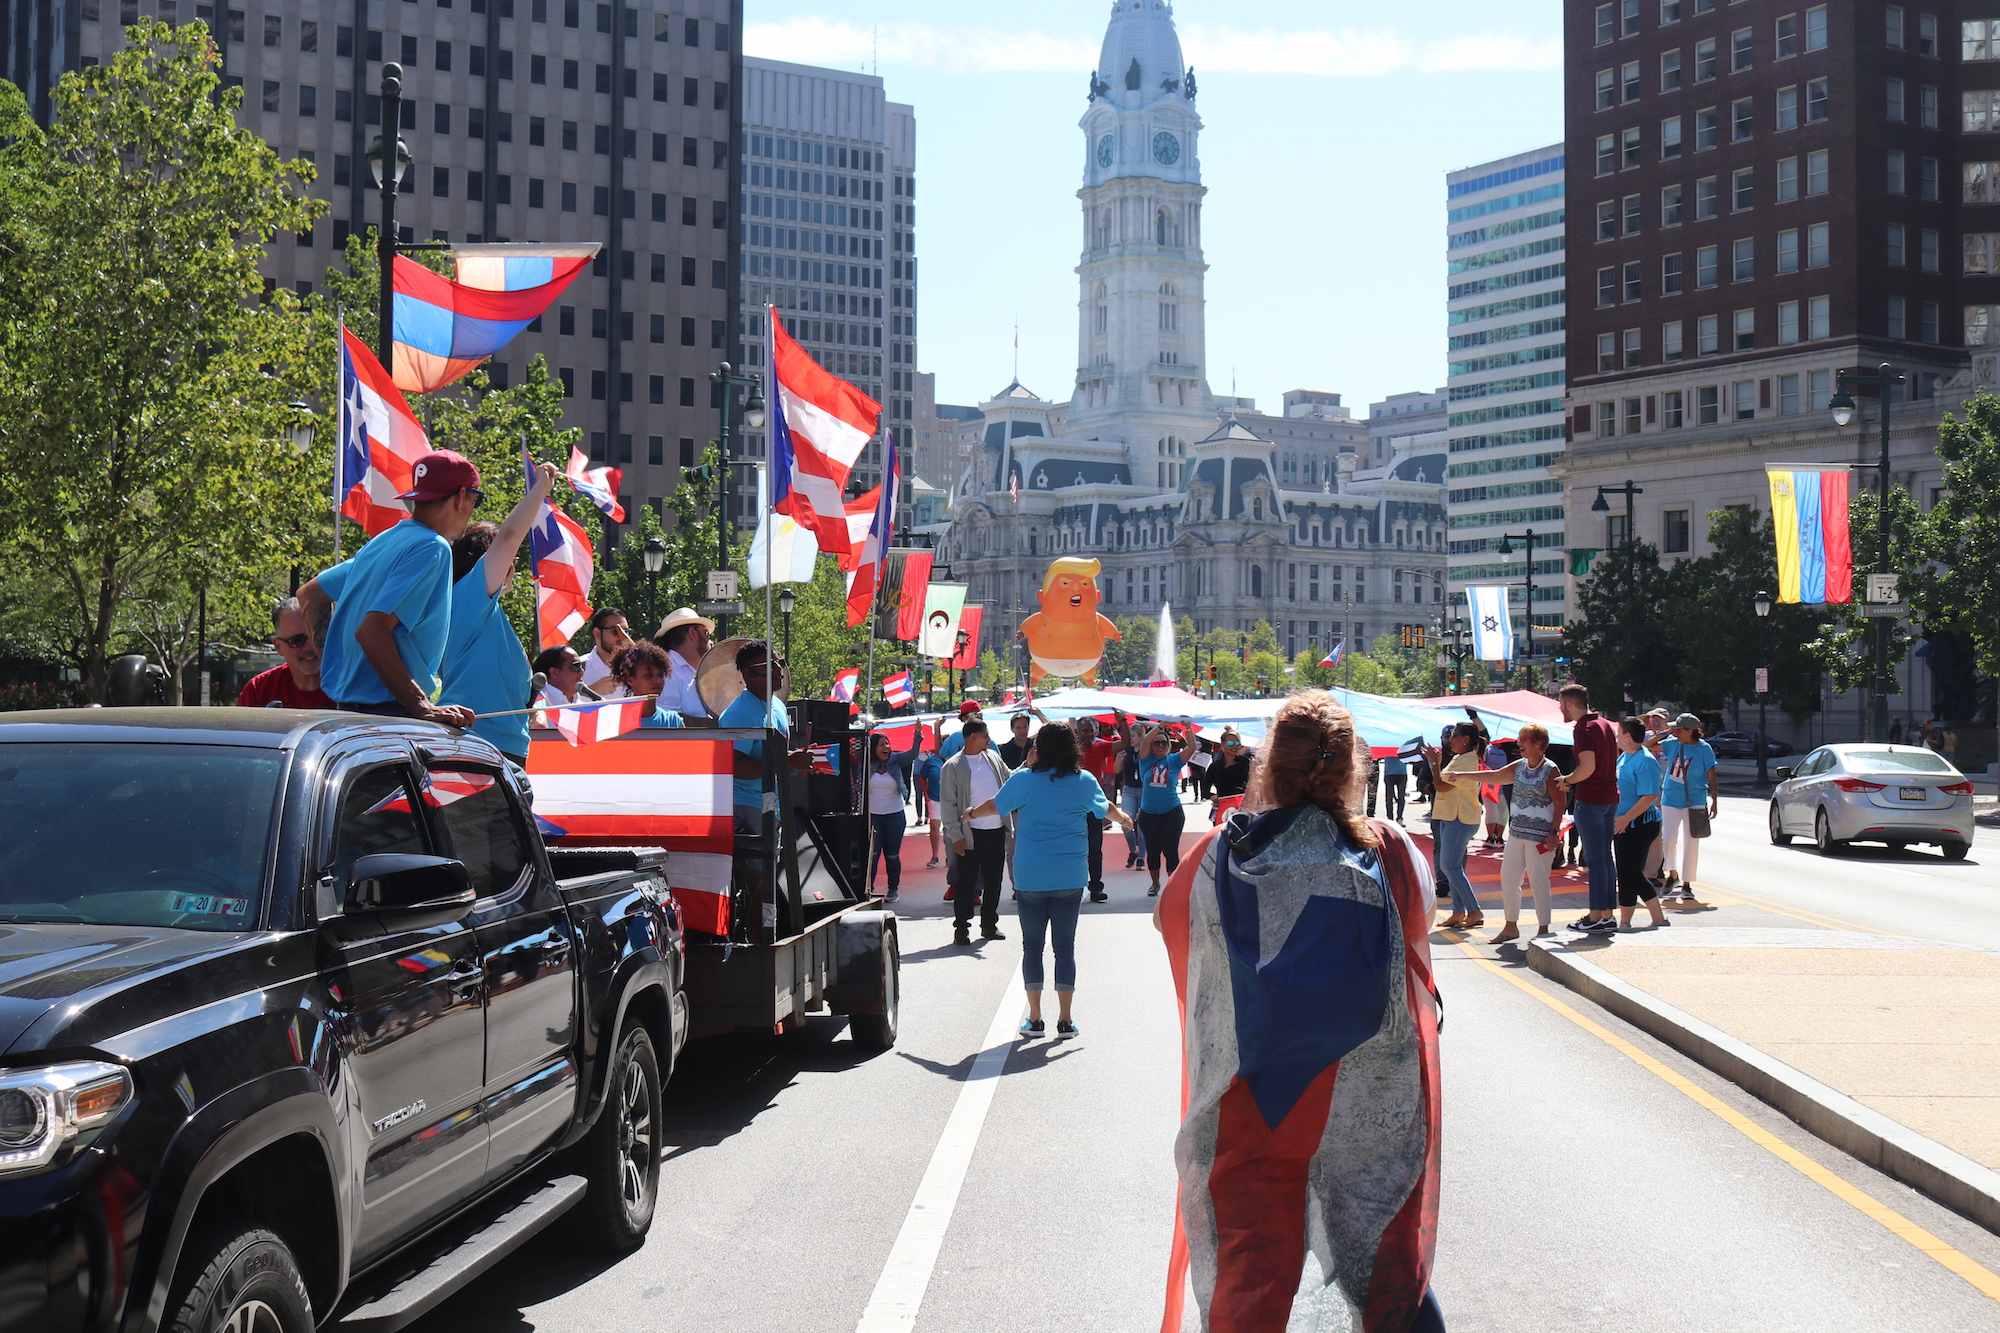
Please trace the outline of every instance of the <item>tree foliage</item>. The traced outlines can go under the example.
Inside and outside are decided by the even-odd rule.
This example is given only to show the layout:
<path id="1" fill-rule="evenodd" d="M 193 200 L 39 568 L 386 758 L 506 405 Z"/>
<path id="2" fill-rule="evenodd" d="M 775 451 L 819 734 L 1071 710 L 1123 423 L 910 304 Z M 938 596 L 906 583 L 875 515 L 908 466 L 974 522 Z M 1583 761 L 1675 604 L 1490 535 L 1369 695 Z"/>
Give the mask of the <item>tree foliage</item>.
<path id="1" fill-rule="evenodd" d="M 1945 463 L 1940 501 L 1925 515 L 1918 531 L 1923 559 L 1905 578 L 1905 592 L 1914 612 L 1929 632 L 1961 635 L 1970 641 L 1972 666 L 1987 678 L 1981 708 L 1992 717 L 1994 678 L 2000 678 L 2000 400 L 1984 391 L 1967 403 L 1963 420 L 1947 414 L 1940 428 L 1938 453 Z"/>
<path id="2" fill-rule="evenodd" d="M 307 229 L 323 207 L 304 196 L 312 164 L 287 161 L 233 119 L 241 91 L 218 88 L 217 53 L 205 26 L 145 22 L 128 28 L 129 44 L 103 64 L 71 72 L 57 85 L 49 131 L 35 127 L 17 90 L 0 83 L 0 475 L 0 530 L 12 559 L 60 588 L 65 620 L 80 629 L 78 658 L 92 700 L 104 699 L 106 664 L 129 598 L 221 581 L 269 586 L 300 559 L 318 457 L 285 447 L 311 346 L 308 323 L 289 291 L 268 289 L 257 267 L 274 235 Z"/>

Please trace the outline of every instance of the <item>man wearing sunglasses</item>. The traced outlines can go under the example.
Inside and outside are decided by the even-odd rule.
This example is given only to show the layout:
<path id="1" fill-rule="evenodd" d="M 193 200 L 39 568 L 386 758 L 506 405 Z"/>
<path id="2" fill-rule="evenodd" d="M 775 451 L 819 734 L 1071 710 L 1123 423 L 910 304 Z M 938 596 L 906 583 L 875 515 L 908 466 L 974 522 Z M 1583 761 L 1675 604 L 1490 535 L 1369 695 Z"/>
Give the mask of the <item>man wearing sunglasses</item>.
<path id="1" fill-rule="evenodd" d="M 321 656 L 312 639 L 298 598 L 290 595 L 273 605 L 273 647 L 282 660 L 281 664 L 255 676 L 244 684 L 237 701 L 237 706 L 312 709 L 331 709 L 335 704 L 320 688 Z"/>
<path id="2" fill-rule="evenodd" d="M 412 488 L 397 497 L 412 503 L 412 516 L 369 540 L 353 558 L 325 571 L 299 590 L 299 599 L 312 626 L 322 626 L 322 687 L 344 711 L 416 718 L 461 728 L 472 725 L 472 709 L 432 703 L 448 639 L 453 575 L 452 543 L 464 534 L 482 497 L 478 468 L 455 451 L 429 451 L 414 463 Z"/>

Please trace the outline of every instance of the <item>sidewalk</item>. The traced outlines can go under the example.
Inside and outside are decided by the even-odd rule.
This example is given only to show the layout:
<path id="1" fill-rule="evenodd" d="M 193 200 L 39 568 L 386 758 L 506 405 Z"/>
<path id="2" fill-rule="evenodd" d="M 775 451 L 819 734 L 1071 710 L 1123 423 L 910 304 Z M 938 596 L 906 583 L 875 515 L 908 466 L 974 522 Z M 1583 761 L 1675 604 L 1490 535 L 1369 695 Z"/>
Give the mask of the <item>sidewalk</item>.
<path id="1" fill-rule="evenodd" d="M 1526 949 L 1529 967 L 1569 986 L 1767 1101 L 1828 1142 L 2000 1232 L 2000 956 L 1944 943 L 1890 935 L 1820 929 L 1702 924 L 1689 929 L 1621 934 L 1611 939 L 1536 940 Z"/>

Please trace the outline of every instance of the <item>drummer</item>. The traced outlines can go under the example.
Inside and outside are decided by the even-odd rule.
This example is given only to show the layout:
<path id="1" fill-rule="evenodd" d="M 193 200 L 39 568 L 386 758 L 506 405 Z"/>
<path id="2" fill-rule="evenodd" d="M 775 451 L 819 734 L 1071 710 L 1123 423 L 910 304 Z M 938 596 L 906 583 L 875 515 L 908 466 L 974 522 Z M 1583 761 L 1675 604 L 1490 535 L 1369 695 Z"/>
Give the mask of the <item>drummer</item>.
<path id="1" fill-rule="evenodd" d="M 717 721 L 722 728 L 769 728 L 789 736 L 788 717 L 784 702 L 774 687 L 771 656 L 764 640 L 747 640 L 737 649 L 734 663 L 745 690 L 725 708 Z M 734 741 L 733 802 L 737 824 L 749 832 L 760 831 L 764 797 L 762 787 L 764 742 L 755 740 Z M 788 749 L 788 766 L 794 771 L 807 771 L 811 765 L 811 750 Z M 781 678 L 785 666 L 780 658 L 776 663 Z"/>
<path id="2" fill-rule="evenodd" d="M 661 697 L 661 705 L 687 718 L 705 718 L 709 715 L 697 688 L 697 670 L 711 646 L 715 623 L 687 606 L 671 612 L 661 623 L 652 641 L 666 652 L 671 671 Z"/>

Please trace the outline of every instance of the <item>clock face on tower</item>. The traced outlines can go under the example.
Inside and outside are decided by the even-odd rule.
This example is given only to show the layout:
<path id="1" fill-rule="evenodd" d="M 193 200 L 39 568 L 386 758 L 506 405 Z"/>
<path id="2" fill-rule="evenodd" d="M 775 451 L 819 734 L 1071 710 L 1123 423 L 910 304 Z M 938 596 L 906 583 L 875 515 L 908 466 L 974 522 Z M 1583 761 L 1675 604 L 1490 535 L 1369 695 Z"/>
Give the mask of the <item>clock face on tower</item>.
<path id="1" fill-rule="evenodd" d="M 1096 149 L 1096 159 L 1099 166 L 1108 168 L 1112 164 L 1113 156 L 1113 139 L 1109 134 L 1099 139 Z"/>
<path id="2" fill-rule="evenodd" d="M 1180 146 L 1177 136 L 1167 131 L 1159 131 L 1154 137 L 1152 145 L 1153 153 L 1157 161 L 1163 165 L 1172 165 L 1180 155 Z"/>

